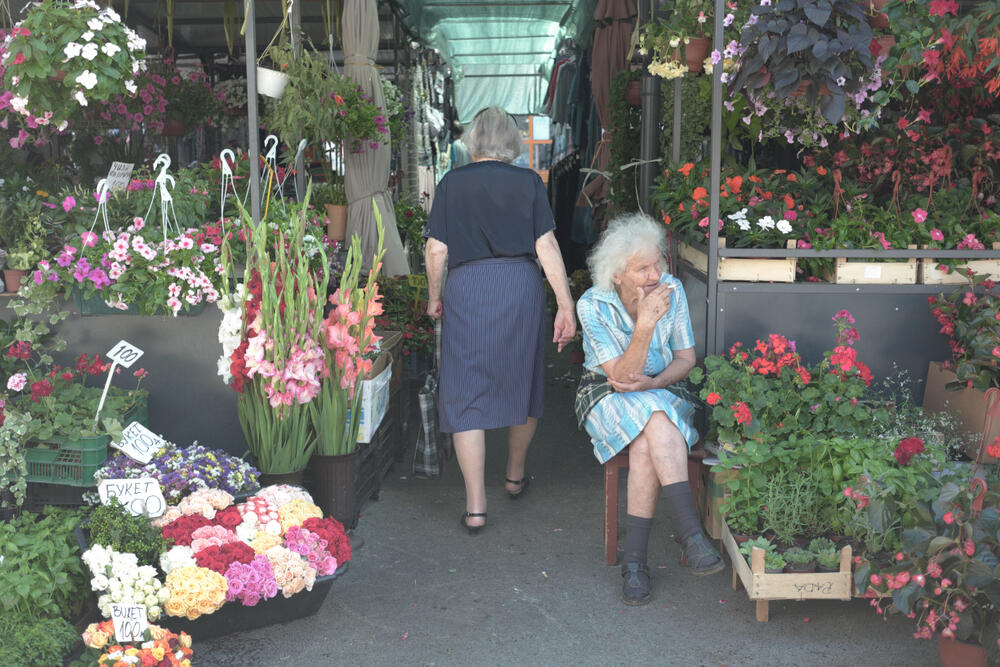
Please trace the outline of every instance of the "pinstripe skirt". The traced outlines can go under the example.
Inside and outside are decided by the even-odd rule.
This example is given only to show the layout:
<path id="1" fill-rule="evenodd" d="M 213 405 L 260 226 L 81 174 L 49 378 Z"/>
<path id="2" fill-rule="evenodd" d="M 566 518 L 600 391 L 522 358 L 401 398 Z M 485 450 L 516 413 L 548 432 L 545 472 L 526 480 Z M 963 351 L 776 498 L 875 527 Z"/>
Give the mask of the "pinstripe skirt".
<path id="1" fill-rule="evenodd" d="M 541 418 L 544 403 L 545 298 L 541 273 L 534 259 L 526 258 L 493 258 L 473 261 L 449 270 L 443 296 L 442 339 L 439 396 L 439 419 L 441 431 L 451 433 L 524 424 L 528 417 Z"/>

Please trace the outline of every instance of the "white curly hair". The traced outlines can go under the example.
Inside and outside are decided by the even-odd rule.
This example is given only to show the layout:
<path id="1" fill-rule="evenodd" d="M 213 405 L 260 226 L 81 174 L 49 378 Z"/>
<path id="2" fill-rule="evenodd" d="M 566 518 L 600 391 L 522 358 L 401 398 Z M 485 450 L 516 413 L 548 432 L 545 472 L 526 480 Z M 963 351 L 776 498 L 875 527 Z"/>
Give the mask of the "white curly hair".
<path id="1" fill-rule="evenodd" d="M 618 216 L 612 219 L 591 252 L 587 261 L 593 284 L 601 289 L 610 290 L 614 288 L 614 276 L 623 273 L 628 260 L 640 251 L 654 247 L 658 248 L 661 256 L 666 252 L 666 235 L 663 226 L 644 213 L 632 213 Z"/>

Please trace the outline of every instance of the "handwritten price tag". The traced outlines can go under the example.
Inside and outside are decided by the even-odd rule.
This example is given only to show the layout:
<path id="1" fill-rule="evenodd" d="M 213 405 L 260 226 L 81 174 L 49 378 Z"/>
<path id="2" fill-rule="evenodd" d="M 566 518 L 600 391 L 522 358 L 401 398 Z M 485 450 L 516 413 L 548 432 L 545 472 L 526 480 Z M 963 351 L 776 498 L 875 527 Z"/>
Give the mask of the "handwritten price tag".
<path id="1" fill-rule="evenodd" d="M 129 183 L 134 167 L 134 163 L 128 163 L 113 161 L 107 176 L 107 186 L 110 191 L 115 191 L 125 189 Z"/>
<path id="2" fill-rule="evenodd" d="M 113 362 L 125 368 L 130 368 L 145 352 L 124 340 L 120 340 L 107 354 L 108 358 Z"/>
<path id="3" fill-rule="evenodd" d="M 129 643 L 142 641 L 148 625 L 146 607 L 141 605 L 126 605 L 111 603 L 113 624 L 117 643 Z"/>
<path id="4" fill-rule="evenodd" d="M 112 442 L 111 446 L 117 448 L 131 458 L 143 464 L 149 463 L 154 453 L 162 446 L 164 439 L 150 431 L 138 422 L 131 422 L 123 431 L 121 442 Z"/>
<path id="5" fill-rule="evenodd" d="M 147 516 L 153 518 L 161 516 L 166 508 L 166 504 L 158 480 L 151 478 L 142 478 L 138 479 L 110 479 L 102 480 L 97 488 L 102 504 L 108 504 L 111 498 L 115 498 L 135 516 Z"/>

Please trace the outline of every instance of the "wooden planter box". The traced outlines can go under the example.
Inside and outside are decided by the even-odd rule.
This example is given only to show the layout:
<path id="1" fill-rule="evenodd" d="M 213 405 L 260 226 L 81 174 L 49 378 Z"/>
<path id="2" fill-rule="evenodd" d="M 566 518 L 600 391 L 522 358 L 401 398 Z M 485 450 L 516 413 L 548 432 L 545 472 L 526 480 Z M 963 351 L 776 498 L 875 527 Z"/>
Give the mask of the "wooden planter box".
<path id="1" fill-rule="evenodd" d="M 718 279 L 722 281 L 757 282 L 795 282 L 797 261 L 795 257 L 788 258 L 719 258 L 718 269 Z M 693 246 L 680 242 L 678 246 L 679 257 L 704 274 L 708 272 L 708 257 L 703 251 Z M 795 249 L 796 240 L 788 240 L 787 249 Z M 720 236 L 719 241 L 720 247 L 726 247 L 726 239 Z"/>
<path id="2" fill-rule="evenodd" d="M 903 262 L 877 261 L 852 261 L 845 258 L 836 258 L 833 274 L 828 276 L 828 281 L 837 284 L 917 284 L 918 267 L 916 257 Z M 908 247 L 916 250 L 916 245 Z"/>
<path id="3" fill-rule="evenodd" d="M 707 533 L 712 539 L 722 539 L 723 529 L 726 525 L 725 516 L 721 509 L 722 502 L 729 492 L 726 483 L 738 475 L 738 470 L 711 471 L 711 466 L 719 461 L 716 459 L 706 459 L 703 463 L 707 471 L 705 477 L 704 509 L 702 513 L 704 526 Z"/>
<path id="4" fill-rule="evenodd" d="M 995 281 L 1000 281 L 1000 259 L 987 259 L 971 260 L 960 266 L 954 268 L 948 273 L 937 270 L 940 260 L 932 259 L 921 259 L 919 273 L 920 284 L 938 284 L 945 285 L 966 284 L 970 281 L 966 272 L 970 269 L 976 274 L 988 274 L 989 278 Z M 993 250 L 1000 250 L 1000 242 L 995 242 L 991 245 Z"/>
<path id="5" fill-rule="evenodd" d="M 733 589 L 738 590 L 741 584 L 751 600 L 756 601 L 756 619 L 760 622 L 767 622 L 769 617 L 769 601 L 774 600 L 802 600 L 811 599 L 852 600 L 853 580 L 851 567 L 852 551 L 850 546 L 842 547 L 840 554 L 840 571 L 831 573 L 789 573 L 769 574 L 765 572 L 765 551 L 758 548 L 753 549 L 750 566 L 746 562 L 727 526 L 723 524 L 723 543 L 733 565 Z"/>
<path id="6" fill-rule="evenodd" d="M 922 407 L 929 412 L 946 412 L 952 415 L 967 433 L 981 436 L 986 426 L 987 408 L 986 393 L 973 388 L 966 387 L 956 391 L 946 390 L 947 383 L 956 380 L 955 372 L 943 368 L 941 362 L 933 361 L 929 364 Z M 965 451 L 966 455 L 975 461 L 981 439 L 977 441 L 977 446 L 973 446 Z M 984 453 L 983 462 L 989 465 L 1000 461 Z M 988 443 L 1000 433 L 988 433 L 986 438 Z"/>

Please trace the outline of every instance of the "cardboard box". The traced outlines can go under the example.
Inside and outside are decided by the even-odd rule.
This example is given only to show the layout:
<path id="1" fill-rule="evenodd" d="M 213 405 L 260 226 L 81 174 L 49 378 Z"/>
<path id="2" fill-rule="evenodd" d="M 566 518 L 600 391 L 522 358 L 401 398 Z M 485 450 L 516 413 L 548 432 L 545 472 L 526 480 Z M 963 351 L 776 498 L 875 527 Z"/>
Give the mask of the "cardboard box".
<path id="1" fill-rule="evenodd" d="M 376 365 L 382 368 L 376 373 L 373 367 L 373 378 L 361 381 L 362 396 L 360 404 L 360 412 L 358 436 L 358 443 L 369 443 L 386 414 L 389 401 L 389 390 L 392 373 L 392 355 L 383 352 L 376 361 Z"/>
<path id="2" fill-rule="evenodd" d="M 374 333 L 382 338 L 380 342 L 382 351 L 392 355 L 392 376 L 390 384 L 390 395 L 393 395 L 401 388 L 403 379 L 401 346 L 402 336 L 402 332 L 376 329 Z"/>
<path id="3" fill-rule="evenodd" d="M 727 482 L 739 475 L 737 470 L 712 471 L 709 467 L 706 477 L 705 492 L 704 526 L 709 536 L 713 539 L 721 539 L 723 535 L 723 529 L 726 523 L 724 514 L 721 510 L 722 501 L 728 494 Z M 707 467 L 718 463 L 718 459 L 704 459 L 703 464 Z"/>
<path id="4" fill-rule="evenodd" d="M 986 409 L 985 392 L 966 387 L 958 391 L 949 391 L 945 388 L 947 383 L 956 379 L 954 372 L 943 368 L 941 362 L 931 361 L 929 366 L 923 402 L 923 409 L 933 412 L 947 412 L 955 417 L 964 430 L 971 434 L 982 435 L 986 419 Z M 978 440 L 972 451 L 965 452 L 970 458 L 976 459 Z M 994 461 L 990 456 L 983 459 Z"/>

